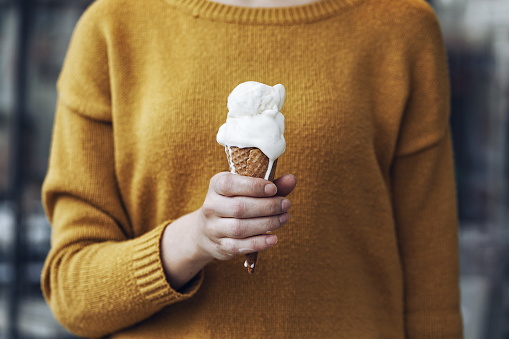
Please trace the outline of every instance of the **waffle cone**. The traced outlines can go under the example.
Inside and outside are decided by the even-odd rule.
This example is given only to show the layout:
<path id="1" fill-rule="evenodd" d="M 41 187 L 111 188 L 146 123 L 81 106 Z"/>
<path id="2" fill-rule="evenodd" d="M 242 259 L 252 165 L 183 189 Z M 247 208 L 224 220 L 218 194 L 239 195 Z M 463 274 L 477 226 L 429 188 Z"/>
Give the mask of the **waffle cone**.
<path id="1" fill-rule="evenodd" d="M 252 147 L 248 148 L 226 147 L 227 158 L 230 165 L 230 169 L 234 170 L 238 174 L 251 177 L 260 178 L 265 178 L 270 163 L 269 159 L 260 149 Z M 253 253 L 246 254 L 246 261 L 244 265 L 250 274 L 254 273 L 258 255 L 258 251 Z M 273 181 L 277 164 L 277 158 L 273 164 L 269 175 L 268 180 Z"/>

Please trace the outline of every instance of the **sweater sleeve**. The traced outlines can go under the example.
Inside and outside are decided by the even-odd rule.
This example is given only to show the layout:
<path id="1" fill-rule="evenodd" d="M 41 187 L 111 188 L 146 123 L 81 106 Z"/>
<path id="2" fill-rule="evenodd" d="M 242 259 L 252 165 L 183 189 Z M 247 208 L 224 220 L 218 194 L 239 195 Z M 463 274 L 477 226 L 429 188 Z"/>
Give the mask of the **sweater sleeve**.
<path id="1" fill-rule="evenodd" d="M 75 31 L 58 84 L 59 92 L 48 173 L 43 185 L 43 202 L 52 227 L 52 246 L 43 270 L 41 283 L 44 295 L 57 319 L 72 332 L 82 337 L 100 337 L 132 325 L 145 319 L 169 304 L 192 297 L 202 281 L 201 274 L 180 291 L 175 291 L 167 282 L 160 258 L 160 243 L 162 232 L 169 221 L 156 225 L 148 225 L 149 232 L 137 237 L 133 236 L 128 215 L 125 210 L 115 177 L 113 128 L 110 116 L 110 100 L 106 54 L 100 32 L 90 22 L 85 14 Z"/>
<path id="2" fill-rule="evenodd" d="M 412 48 L 411 92 L 403 118 L 397 147 L 392 169 L 392 187 L 395 219 L 404 275 L 405 297 L 405 318 L 407 338 L 462 338 L 462 324 L 459 305 L 459 277 L 456 197 L 453 158 L 449 124 L 449 83 L 446 56 L 438 23 L 432 10 L 428 7 L 419 25 L 419 33 L 413 38 L 415 42 Z"/>

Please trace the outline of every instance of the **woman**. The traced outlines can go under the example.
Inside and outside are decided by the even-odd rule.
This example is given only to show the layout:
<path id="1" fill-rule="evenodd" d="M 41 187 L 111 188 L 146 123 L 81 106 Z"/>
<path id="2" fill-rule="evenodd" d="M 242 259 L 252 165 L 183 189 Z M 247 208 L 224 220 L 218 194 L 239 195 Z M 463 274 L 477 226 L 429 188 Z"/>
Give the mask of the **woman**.
<path id="1" fill-rule="evenodd" d="M 43 189 L 45 206 L 53 228 L 52 246 L 42 277 L 43 291 L 56 317 L 72 332 L 85 337 L 140 338 L 207 338 L 223 337 L 318 338 L 461 338 L 458 289 L 457 227 L 453 167 L 448 121 L 449 99 L 446 58 L 438 24 L 432 9 L 422 0 L 225 1 L 185 0 L 99 0 L 90 7 L 77 25 L 58 84 L 59 96 L 49 170 Z M 278 172 L 296 174 L 281 176 L 275 183 L 218 172 L 226 168 L 224 150 L 213 141 L 218 127 L 224 122 L 226 96 L 237 84 L 250 80 L 287 87 L 285 107 L 287 150 L 278 164 Z M 261 250 L 257 273 L 247 276 L 237 255 Z M 289 200 L 284 198 L 295 186 L 299 177 L 298 189 L 292 194 L 292 221 L 288 223 Z"/>

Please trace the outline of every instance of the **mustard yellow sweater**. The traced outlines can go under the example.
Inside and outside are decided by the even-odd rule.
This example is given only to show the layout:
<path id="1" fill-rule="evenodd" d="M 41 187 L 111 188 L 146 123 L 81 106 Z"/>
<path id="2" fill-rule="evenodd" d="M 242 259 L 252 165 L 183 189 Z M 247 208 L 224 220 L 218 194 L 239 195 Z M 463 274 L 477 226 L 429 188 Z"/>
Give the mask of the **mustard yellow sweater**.
<path id="1" fill-rule="evenodd" d="M 49 169 L 43 188 L 44 203 L 53 228 L 52 247 L 42 275 L 43 292 L 57 319 L 71 331 L 83 337 L 143 338 L 461 338 L 461 330 L 458 295 L 457 221 L 452 156 L 449 129 L 449 86 L 445 54 L 439 26 L 431 8 L 422 0 L 328 0 L 293 8 L 259 9 L 238 8 L 201 0 L 98 0 L 86 11 L 76 28 L 58 84 L 59 96 Z M 226 97 L 238 83 L 250 80 L 285 85 L 288 93 L 285 106 L 287 150 L 279 161 L 278 174 L 294 173 L 299 184 L 292 196 L 292 221 L 278 232 L 279 244 L 261 254 L 255 275 L 249 276 L 242 266 L 244 258 L 212 262 L 182 290 L 174 291 L 165 278 L 160 258 L 160 240 L 163 229 L 174 220 L 202 206 L 211 176 L 228 168 L 223 148 L 214 141 L 217 130 L 226 119 Z"/>

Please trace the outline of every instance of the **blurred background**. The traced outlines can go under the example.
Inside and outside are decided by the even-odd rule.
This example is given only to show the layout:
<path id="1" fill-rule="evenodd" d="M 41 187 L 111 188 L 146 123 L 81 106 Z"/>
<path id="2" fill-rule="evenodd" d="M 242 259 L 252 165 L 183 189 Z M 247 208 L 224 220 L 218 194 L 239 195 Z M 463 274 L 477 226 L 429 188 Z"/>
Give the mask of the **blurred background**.
<path id="1" fill-rule="evenodd" d="M 451 122 L 455 147 L 456 170 L 459 202 L 462 306 L 466 338 L 509 339 L 509 0 L 430 0 L 440 20 L 448 52 L 452 91 L 452 109 Z M 58 325 L 44 301 L 40 292 L 39 279 L 43 261 L 50 245 L 50 229 L 41 205 L 40 189 L 46 170 L 56 97 L 55 85 L 74 25 L 83 11 L 93 1 L 87 0 L 0 0 L 0 339 L 35 338 L 75 338 Z"/>

